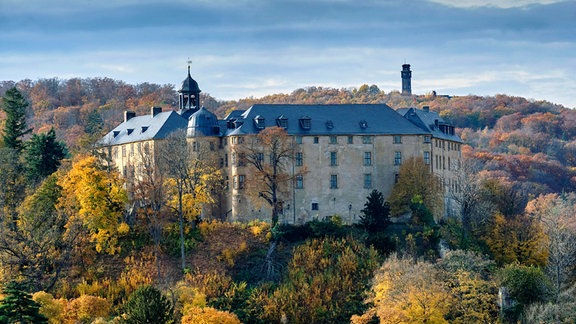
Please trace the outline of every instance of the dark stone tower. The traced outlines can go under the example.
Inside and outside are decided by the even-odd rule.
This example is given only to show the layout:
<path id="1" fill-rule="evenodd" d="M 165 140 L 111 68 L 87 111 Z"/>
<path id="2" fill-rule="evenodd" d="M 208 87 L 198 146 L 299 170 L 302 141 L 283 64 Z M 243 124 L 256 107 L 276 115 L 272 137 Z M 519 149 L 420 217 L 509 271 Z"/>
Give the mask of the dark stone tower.
<path id="1" fill-rule="evenodd" d="M 197 111 L 200 107 L 200 90 L 197 82 L 191 77 L 190 70 L 190 65 L 188 65 L 188 76 L 182 83 L 181 89 L 178 90 L 179 94 L 179 112 L 182 116 L 187 118 L 193 113 Z"/>
<path id="2" fill-rule="evenodd" d="M 411 75 L 410 64 L 403 64 L 402 67 L 401 75 L 402 79 L 402 95 L 412 95 L 411 86 Z"/>

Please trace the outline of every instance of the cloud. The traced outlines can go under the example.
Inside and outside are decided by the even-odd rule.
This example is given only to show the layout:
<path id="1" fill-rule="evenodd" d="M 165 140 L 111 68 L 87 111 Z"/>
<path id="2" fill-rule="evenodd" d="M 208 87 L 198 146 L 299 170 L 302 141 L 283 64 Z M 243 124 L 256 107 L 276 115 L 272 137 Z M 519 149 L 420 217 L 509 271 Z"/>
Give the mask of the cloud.
<path id="1" fill-rule="evenodd" d="M 527 7 L 533 5 L 546 5 L 563 2 L 569 2 L 574 0 L 429 0 L 429 1 L 449 6 L 461 8 L 475 8 L 484 7 L 509 8 L 518 8 Z"/>

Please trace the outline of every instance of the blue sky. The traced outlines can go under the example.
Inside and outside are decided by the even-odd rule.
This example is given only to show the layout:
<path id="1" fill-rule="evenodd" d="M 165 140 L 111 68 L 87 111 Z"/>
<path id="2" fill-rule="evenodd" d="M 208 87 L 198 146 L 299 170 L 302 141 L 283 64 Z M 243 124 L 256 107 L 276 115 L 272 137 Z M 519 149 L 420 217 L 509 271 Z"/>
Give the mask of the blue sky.
<path id="1" fill-rule="evenodd" d="M 364 83 L 377 85 L 386 92 L 401 89 L 400 70 L 404 62 L 411 64 L 413 72 L 412 87 L 415 94 L 424 94 L 433 90 L 440 94 L 461 95 L 473 94 L 482 95 L 508 94 L 538 100 L 546 100 L 572 108 L 576 108 L 576 0 L 168 0 L 0 0 L 0 80 L 85 77 L 108 77 L 134 84 L 144 82 L 179 85 L 185 77 L 188 57 L 192 60 L 192 76 L 199 82 L 200 88 L 218 99 L 235 99 L 277 93 L 287 93 L 306 86 L 358 87 Z"/>

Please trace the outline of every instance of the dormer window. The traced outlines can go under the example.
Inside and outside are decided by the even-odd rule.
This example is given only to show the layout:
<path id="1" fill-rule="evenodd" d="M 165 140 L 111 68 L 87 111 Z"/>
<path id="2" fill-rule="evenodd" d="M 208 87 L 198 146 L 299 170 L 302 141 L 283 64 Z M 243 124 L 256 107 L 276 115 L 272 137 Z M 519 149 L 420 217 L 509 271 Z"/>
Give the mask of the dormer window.
<path id="1" fill-rule="evenodd" d="M 254 119 L 254 124 L 257 129 L 264 129 L 265 127 L 265 118 L 259 115 L 257 115 Z"/>
<path id="2" fill-rule="evenodd" d="M 334 127 L 333 121 L 332 120 L 328 120 L 327 122 L 326 120 L 326 128 L 329 129 L 333 129 Z"/>
<path id="3" fill-rule="evenodd" d="M 135 129 L 127 129 L 127 134 L 130 135 L 134 130 Z"/>
<path id="4" fill-rule="evenodd" d="M 149 127 L 150 126 L 142 126 L 142 130 L 141 131 L 142 133 L 146 132 Z"/>
<path id="5" fill-rule="evenodd" d="M 120 131 L 113 131 L 113 137 L 117 137 L 119 135 Z"/>
<path id="6" fill-rule="evenodd" d="M 368 125 L 367 126 L 367 121 L 363 120 L 362 119 L 359 123 L 360 128 L 365 129 L 366 129 Z"/>
<path id="7" fill-rule="evenodd" d="M 276 119 L 277 126 L 279 127 L 286 128 L 284 129 L 288 128 L 288 118 L 283 115 L 282 115 Z"/>
<path id="8" fill-rule="evenodd" d="M 304 116 L 299 119 L 300 125 L 302 129 L 307 130 L 311 129 L 311 118 L 307 116 Z"/>

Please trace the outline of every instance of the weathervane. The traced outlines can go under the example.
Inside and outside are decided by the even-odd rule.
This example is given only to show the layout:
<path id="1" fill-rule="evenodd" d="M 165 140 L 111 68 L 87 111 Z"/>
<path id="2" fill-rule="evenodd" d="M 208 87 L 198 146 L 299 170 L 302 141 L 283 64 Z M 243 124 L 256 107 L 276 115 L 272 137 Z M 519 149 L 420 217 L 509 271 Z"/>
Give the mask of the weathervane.
<path id="1" fill-rule="evenodd" d="M 190 65 L 192 64 L 192 60 L 190 60 L 189 56 L 187 61 L 188 65 L 188 73 L 190 73 Z"/>

